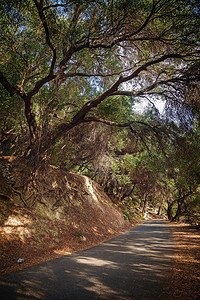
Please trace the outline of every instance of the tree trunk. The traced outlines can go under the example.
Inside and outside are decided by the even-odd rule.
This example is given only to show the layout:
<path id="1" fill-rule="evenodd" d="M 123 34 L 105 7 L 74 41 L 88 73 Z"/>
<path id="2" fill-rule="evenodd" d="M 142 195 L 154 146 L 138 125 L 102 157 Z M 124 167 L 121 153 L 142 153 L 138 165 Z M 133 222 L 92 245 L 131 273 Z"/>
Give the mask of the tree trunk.
<path id="1" fill-rule="evenodd" d="M 125 193 L 122 195 L 121 200 L 122 201 L 125 199 L 123 198 L 129 197 L 132 193 L 136 185 L 136 183 L 134 183 L 131 189 L 127 194 L 126 190 Z"/>
<path id="2" fill-rule="evenodd" d="M 32 101 L 30 97 L 26 97 L 25 99 L 24 97 L 25 105 L 25 115 L 28 123 L 30 134 L 30 144 L 33 145 L 34 145 L 35 141 L 37 141 L 38 135 L 38 131 L 37 124 L 35 119 L 35 115 L 33 111 L 32 105 Z"/>
<path id="3" fill-rule="evenodd" d="M 38 129 L 35 117 L 33 110 L 31 97 L 25 96 L 23 97 L 25 104 L 25 114 L 27 121 L 29 127 L 30 141 L 29 145 L 26 151 L 24 156 L 27 158 L 31 158 L 34 162 L 35 165 L 38 160 L 39 162 L 39 142 Z"/>
<path id="4" fill-rule="evenodd" d="M 178 201 L 178 207 L 176 213 L 176 214 L 173 218 L 173 220 L 178 221 L 180 220 L 180 218 L 182 210 L 182 202 L 180 201 Z"/>
<path id="5" fill-rule="evenodd" d="M 172 215 L 172 209 L 174 204 L 174 200 L 172 203 L 168 202 L 167 201 L 168 205 L 167 212 L 168 220 L 171 221 L 172 221 L 173 216 Z"/>
<path id="6" fill-rule="evenodd" d="M 148 195 L 145 195 L 144 197 L 144 201 L 142 213 L 142 216 L 145 217 L 146 215 L 147 203 L 147 199 Z"/>
<path id="7" fill-rule="evenodd" d="M 178 207 L 176 213 L 176 214 L 173 218 L 173 220 L 178 221 L 180 220 L 180 217 L 182 213 L 182 207 L 186 198 L 193 193 L 192 192 L 191 189 L 188 193 L 182 196 L 182 192 L 180 190 L 179 193 L 179 197 L 177 203 L 178 203 Z"/>
<path id="8" fill-rule="evenodd" d="M 158 217 L 161 213 L 162 207 L 162 205 L 160 205 L 157 213 Z"/>

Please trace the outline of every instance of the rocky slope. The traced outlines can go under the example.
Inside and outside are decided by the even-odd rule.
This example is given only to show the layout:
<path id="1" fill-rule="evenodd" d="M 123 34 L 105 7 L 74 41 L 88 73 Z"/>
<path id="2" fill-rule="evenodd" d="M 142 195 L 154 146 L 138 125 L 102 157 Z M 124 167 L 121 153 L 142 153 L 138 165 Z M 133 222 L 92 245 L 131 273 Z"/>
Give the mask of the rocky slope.
<path id="1" fill-rule="evenodd" d="M 10 160 L 1 158 L 0 163 L 0 255 L 1 258 L 0 263 L 1 274 L 21 268 L 49 259 L 65 254 L 71 253 L 97 244 L 133 226 L 130 222 L 125 220 L 123 215 L 118 208 L 103 191 L 101 187 L 87 177 L 64 171 L 57 167 L 50 165 L 38 170 L 31 175 L 30 169 L 24 165 L 17 165 Z M 16 261 L 20 258 L 23 259 L 23 263 L 19 265 Z"/>

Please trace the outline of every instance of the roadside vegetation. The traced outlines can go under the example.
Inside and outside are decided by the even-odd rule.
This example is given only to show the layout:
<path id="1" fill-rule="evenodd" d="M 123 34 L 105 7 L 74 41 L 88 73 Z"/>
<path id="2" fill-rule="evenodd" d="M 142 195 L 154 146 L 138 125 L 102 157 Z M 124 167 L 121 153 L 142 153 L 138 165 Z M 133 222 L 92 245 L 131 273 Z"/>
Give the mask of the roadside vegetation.
<path id="1" fill-rule="evenodd" d="M 64 0 L 58 1 L 44 0 L 13 0 L 0 2 L 0 90 L 1 96 L 0 107 L 1 111 L 0 118 L 1 157 L 8 156 L 12 163 L 2 159 L 0 163 L 1 181 L 0 187 L 1 207 L 4 216 L 1 221 L 2 226 L 15 205 L 33 211 L 42 204 L 48 211 L 50 206 L 55 215 L 60 212 L 60 203 L 65 192 L 62 181 L 47 181 L 50 165 L 60 170 L 86 176 L 99 184 L 112 201 L 122 212 L 126 220 L 139 220 L 147 217 L 163 216 L 171 221 L 182 221 L 197 225 L 200 223 L 200 88 L 199 84 L 200 56 L 199 44 L 200 14 L 199 0 L 170 0 L 108 1 L 100 0 L 78 1 Z M 138 113 L 134 106 L 142 101 L 146 101 L 146 107 L 142 113 Z M 56 197 L 54 203 L 45 190 L 55 191 Z M 158 103 L 164 103 L 164 111 L 159 111 Z"/>

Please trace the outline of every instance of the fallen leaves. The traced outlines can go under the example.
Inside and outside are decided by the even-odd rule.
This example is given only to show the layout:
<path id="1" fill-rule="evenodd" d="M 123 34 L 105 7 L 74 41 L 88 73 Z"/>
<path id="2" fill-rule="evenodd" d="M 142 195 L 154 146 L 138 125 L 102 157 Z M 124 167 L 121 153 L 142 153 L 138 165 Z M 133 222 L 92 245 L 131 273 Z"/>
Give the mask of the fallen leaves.
<path id="1" fill-rule="evenodd" d="M 174 236 L 175 242 L 175 248 L 174 265 L 172 269 L 171 278 L 170 284 L 167 293 L 167 295 L 160 299 L 178 299 L 182 300 L 189 299 L 200 299 L 200 233 L 198 229 L 189 225 L 183 224 L 178 224 L 170 223 L 169 225 L 171 229 Z"/>

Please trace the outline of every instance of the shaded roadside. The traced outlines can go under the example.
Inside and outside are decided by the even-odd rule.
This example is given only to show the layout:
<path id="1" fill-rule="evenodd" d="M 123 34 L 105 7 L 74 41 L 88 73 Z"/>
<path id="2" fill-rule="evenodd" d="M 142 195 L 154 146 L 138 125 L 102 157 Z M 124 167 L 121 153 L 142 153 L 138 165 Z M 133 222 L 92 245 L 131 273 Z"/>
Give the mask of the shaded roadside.
<path id="1" fill-rule="evenodd" d="M 145 299 L 157 300 L 162 293 L 164 287 L 167 283 L 172 265 L 172 259 L 174 252 L 174 242 L 168 226 L 161 220 L 151 220 L 111 240 L 96 247 L 70 255 L 16 272 L 11 273 L 1 277 L 0 282 L 0 289 L 1 299 L 74 299 L 92 299 L 134 299 L 147 300 Z"/>
<path id="2" fill-rule="evenodd" d="M 169 286 L 166 291 L 166 295 L 161 298 L 164 299 L 178 299 L 183 300 L 190 299 L 194 300 L 200 299 L 200 230 L 196 227 L 190 225 L 169 223 L 168 224 L 172 231 L 175 241 L 175 250 L 174 263 L 171 274 L 171 278 Z"/>
<path id="3" fill-rule="evenodd" d="M 4 247 L 2 252 L 0 256 L 0 276 L 14 271 L 21 270 L 25 268 L 45 262 L 57 258 L 77 252 L 83 250 L 85 250 L 98 245 L 127 231 L 136 226 L 136 224 L 132 223 L 128 223 L 121 227 L 120 229 L 111 231 L 107 230 L 106 224 L 102 223 L 102 230 L 101 234 L 95 232 L 92 227 L 88 231 L 86 236 L 86 240 L 84 240 L 79 236 L 75 234 L 75 229 L 67 227 L 67 230 L 63 230 L 62 234 L 59 238 L 59 242 L 54 247 L 50 247 L 52 241 L 49 237 L 49 242 L 44 243 L 43 251 L 39 251 L 37 248 L 29 251 L 23 252 L 15 240 L 12 242 L 6 243 L 3 240 L 3 236 L 0 236 L 0 248 L 4 242 Z M 18 257 L 23 259 L 23 264 L 18 264 L 17 261 Z M 3 256 L 5 253 L 5 257 Z"/>

